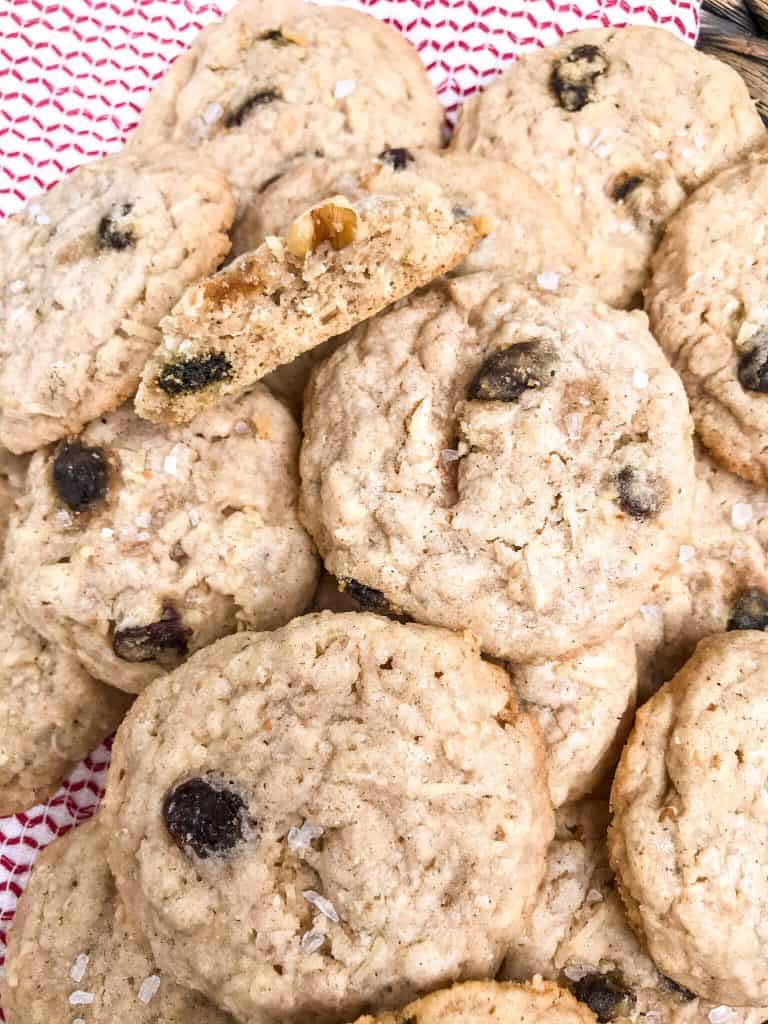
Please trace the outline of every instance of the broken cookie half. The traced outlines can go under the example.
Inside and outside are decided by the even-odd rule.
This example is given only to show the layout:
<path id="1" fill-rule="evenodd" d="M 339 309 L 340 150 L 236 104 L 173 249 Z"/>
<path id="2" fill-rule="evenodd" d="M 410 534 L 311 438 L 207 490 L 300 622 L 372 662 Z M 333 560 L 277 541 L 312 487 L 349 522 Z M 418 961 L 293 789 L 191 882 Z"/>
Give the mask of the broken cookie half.
<path id="1" fill-rule="evenodd" d="M 225 268 L 188 289 L 169 316 L 162 321 L 163 342 L 145 367 L 136 402 L 138 415 L 156 422 L 186 422 L 228 394 L 239 392 L 275 368 L 348 329 L 455 266 L 491 228 L 488 218 L 474 217 L 454 206 L 439 188 L 427 182 L 407 195 L 367 193 L 361 176 L 359 193 L 351 189 L 352 197 L 335 195 L 310 208 L 294 221 L 283 237 L 271 236 L 255 250 L 244 254 Z"/>

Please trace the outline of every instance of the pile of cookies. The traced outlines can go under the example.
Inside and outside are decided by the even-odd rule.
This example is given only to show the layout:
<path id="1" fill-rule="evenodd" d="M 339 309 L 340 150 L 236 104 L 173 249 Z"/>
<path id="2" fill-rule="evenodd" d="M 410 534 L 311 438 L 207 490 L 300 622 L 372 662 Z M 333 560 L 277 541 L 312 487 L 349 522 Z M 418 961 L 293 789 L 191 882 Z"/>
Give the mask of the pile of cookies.
<path id="1" fill-rule="evenodd" d="M 0 227 L 0 707 L 0 815 L 48 798 L 75 762 L 117 728 L 105 800 L 95 819 L 51 845 L 38 860 L 11 930 L 0 1000 L 11 1024 L 204 1024 L 491 1023 L 762 1024 L 768 1016 L 768 429 L 768 138 L 741 79 L 658 29 L 588 30 L 521 59 L 463 108 L 450 145 L 443 145 L 443 112 L 416 54 L 394 29 L 348 9 L 246 0 L 204 33 L 161 80 L 123 152 L 84 166 Z"/>

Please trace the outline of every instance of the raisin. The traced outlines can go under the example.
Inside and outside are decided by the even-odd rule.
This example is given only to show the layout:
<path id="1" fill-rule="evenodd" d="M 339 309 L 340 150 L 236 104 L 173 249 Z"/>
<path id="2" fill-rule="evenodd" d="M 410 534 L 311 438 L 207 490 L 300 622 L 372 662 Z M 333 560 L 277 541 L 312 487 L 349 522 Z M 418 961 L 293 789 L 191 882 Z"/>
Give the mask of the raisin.
<path id="1" fill-rule="evenodd" d="M 230 379 L 232 375 L 232 364 L 222 352 L 210 352 L 210 353 L 179 362 L 167 365 L 158 376 L 156 382 L 159 388 L 168 394 L 174 396 L 197 392 L 213 384 Z"/>
<path id="2" fill-rule="evenodd" d="M 757 630 L 764 631 L 768 630 L 768 593 L 758 587 L 750 587 L 743 590 L 738 594 L 734 603 L 732 612 L 726 627 L 727 631 L 744 630 Z"/>
<path id="3" fill-rule="evenodd" d="M 256 832 L 257 824 L 248 814 L 246 805 L 241 795 L 225 782 L 210 776 L 206 778 L 191 778 L 176 786 L 165 798 L 162 809 L 163 817 L 167 830 L 184 854 L 189 857 L 191 852 L 201 859 L 228 853 Z"/>
<path id="4" fill-rule="evenodd" d="M 593 45 L 580 45 L 556 63 L 550 75 L 550 87 L 561 107 L 569 112 L 577 112 L 594 99 L 595 93 L 595 81 L 608 71 L 609 63 L 603 52 Z"/>
<path id="5" fill-rule="evenodd" d="M 390 610 L 389 603 L 381 591 L 363 584 L 352 578 L 341 578 L 339 582 L 341 590 L 347 593 L 364 609 L 386 615 Z"/>
<path id="6" fill-rule="evenodd" d="M 53 461 L 52 477 L 54 487 L 59 496 L 72 511 L 79 512 L 104 498 L 108 484 L 108 472 L 106 459 L 102 449 L 87 446 L 75 440 L 63 444 L 59 449 Z"/>
<path id="7" fill-rule="evenodd" d="M 761 327 L 750 340 L 750 348 L 741 355 L 738 363 L 737 374 L 739 382 L 745 390 L 768 394 L 768 327 Z"/>
<path id="8" fill-rule="evenodd" d="M 606 974 L 591 972 L 572 984 L 572 991 L 575 998 L 589 1007 L 602 1024 L 613 1020 L 620 1016 L 627 1016 L 635 1005 L 636 997 L 633 991 L 625 986 L 619 973 L 613 971 Z"/>
<path id="9" fill-rule="evenodd" d="M 617 177 L 612 184 L 611 193 L 612 199 L 617 202 L 624 202 L 630 194 L 636 190 L 643 182 L 643 177 L 628 174 L 624 174 Z"/>
<path id="10" fill-rule="evenodd" d="M 402 170 L 406 168 L 408 164 L 415 161 L 415 157 L 407 148 L 399 147 L 384 149 L 379 155 L 379 159 L 388 164 L 396 171 Z"/>
<path id="11" fill-rule="evenodd" d="M 115 632 L 113 639 L 113 650 L 117 657 L 127 662 L 143 662 L 156 660 L 166 653 L 172 653 L 183 656 L 188 653 L 188 639 L 192 632 L 183 622 L 171 605 L 166 605 L 161 620 L 142 626 L 129 627 Z"/>
<path id="12" fill-rule="evenodd" d="M 689 1002 L 697 998 L 695 993 L 684 987 L 665 975 L 660 975 L 661 984 L 666 990 L 675 995 L 683 1002 Z"/>
<path id="13" fill-rule="evenodd" d="M 486 359 L 471 382 L 467 392 L 469 400 L 514 402 L 527 390 L 546 386 L 555 374 L 554 366 L 556 361 L 554 354 L 538 342 L 523 342 L 496 352 Z"/>
<path id="14" fill-rule="evenodd" d="M 241 126 L 245 120 L 255 108 L 266 105 L 281 99 L 281 94 L 277 91 L 273 89 L 267 89 L 256 93 L 245 101 L 235 110 L 228 115 L 224 122 L 226 127 L 229 128 L 236 126 Z"/>
<path id="15" fill-rule="evenodd" d="M 656 478 L 651 474 L 638 470 L 631 466 L 626 466 L 617 474 L 616 481 L 618 489 L 618 502 L 623 511 L 634 518 L 641 520 L 651 518 L 658 514 L 662 506 L 662 501 L 659 494 Z"/>
<path id="16" fill-rule="evenodd" d="M 115 208 L 112 212 L 102 217 L 99 223 L 98 230 L 100 248 L 108 248 L 120 251 L 132 246 L 135 242 L 135 237 L 130 227 L 121 222 L 129 215 L 133 208 L 132 203 L 125 203 Z"/>

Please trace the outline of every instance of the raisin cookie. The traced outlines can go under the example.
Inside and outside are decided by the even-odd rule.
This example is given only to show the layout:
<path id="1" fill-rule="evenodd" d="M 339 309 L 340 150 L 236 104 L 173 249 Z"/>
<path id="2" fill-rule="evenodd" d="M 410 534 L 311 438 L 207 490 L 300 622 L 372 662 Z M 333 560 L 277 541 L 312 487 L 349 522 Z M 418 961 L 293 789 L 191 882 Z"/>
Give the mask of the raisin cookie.
<path id="1" fill-rule="evenodd" d="M 255 248 L 266 236 L 281 234 L 305 208 L 335 194 L 363 189 L 371 193 L 398 194 L 422 188 L 424 179 L 433 182 L 449 196 L 452 202 L 474 215 L 489 218 L 489 232 L 451 273 L 459 274 L 482 270 L 506 270 L 523 278 L 543 274 L 549 278 L 578 271 L 586 264 L 582 244 L 554 201 L 531 178 L 507 164 L 458 152 L 397 148 L 381 152 L 378 160 L 363 164 L 324 159 L 305 160 L 297 164 L 265 190 L 259 203 L 253 206 L 246 224 L 241 224 L 242 238 L 236 237 L 232 247 Z"/>
<path id="2" fill-rule="evenodd" d="M 136 1024 L 234 1024 L 228 1016 L 194 993 L 181 988 L 159 972 L 148 945 L 129 929 L 106 862 L 106 837 L 97 817 L 52 843 L 38 857 L 9 933 L 5 977 L 0 983 L 0 999 L 13 1024 L 51 1024 L 55 1021 L 86 1019 L 89 1024 L 115 1024 L 126 1020 Z"/>
<path id="3" fill-rule="evenodd" d="M 473 639 L 428 627 L 404 625 L 373 615 L 324 613 L 295 620 L 275 633 L 241 634 L 221 640 L 143 694 L 116 737 L 105 806 L 110 834 L 110 860 L 122 895 L 163 968 L 250 1023 L 351 1019 L 371 1005 L 385 1009 L 452 980 L 493 976 L 503 951 L 517 934 L 540 881 L 553 824 L 545 779 L 542 741 L 533 720 L 518 710 L 504 671 L 482 661 Z"/>
<path id="4" fill-rule="evenodd" d="M 682 667 L 702 638 L 715 633 L 739 629 L 768 629 L 768 492 L 726 472 L 697 445 L 694 511 L 689 540 L 680 546 L 675 568 L 654 586 L 631 627 L 637 644 L 639 695 L 644 700 Z"/>
<path id="5" fill-rule="evenodd" d="M 239 213 L 258 200 L 259 191 L 295 157 L 316 154 L 342 160 L 355 150 L 371 154 L 392 146 L 440 146 L 444 113 L 417 52 L 399 32 L 371 16 L 339 7 L 322 7 L 293 0 L 242 0 L 221 23 L 207 27 L 187 52 L 177 58 L 151 96 L 127 147 L 143 152 L 166 140 L 183 145 L 213 161 L 228 175 L 237 192 Z"/>
<path id="6" fill-rule="evenodd" d="M 536 973 L 565 985 L 595 1013 L 600 1022 L 623 1021 L 639 1024 L 760 1024 L 768 1017 L 768 1007 L 739 1009 L 707 1002 L 659 972 L 629 926 L 609 863 L 605 836 L 608 817 L 607 803 L 588 801 L 562 808 L 557 815 L 557 834 L 549 850 L 547 872 L 525 934 L 511 947 L 500 976 L 521 981 Z"/>
<path id="7" fill-rule="evenodd" d="M 241 627 L 275 628 L 306 608 L 315 589 L 319 565 L 310 540 L 298 519 L 297 428 L 289 412 L 260 385 L 247 395 L 229 400 L 184 428 L 159 428 L 142 421 L 127 406 L 89 425 L 83 433 L 33 457 L 20 510 L 6 540 L 12 591 L 26 620 L 51 641 L 76 655 L 94 676 L 130 692 L 139 692 L 150 680 L 179 664 L 187 654 Z"/>
<path id="8" fill-rule="evenodd" d="M 78 431 L 93 418 L 115 408 L 135 391 L 142 367 L 160 339 L 158 324 L 190 283 L 215 269 L 229 247 L 227 232 L 234 214 L 233 198 L 223 174 L 196 159 L 190 168 L 188 156 L 168 147 L 150 156 L 123 153 L 83 166 L 16 215 L 0 223 L 0 444 L 15 452 L 29 451 Z"/>
<path id="9" fill-rule="evenodd" d="M 650 259 L 665 223 L 689 192 L 765 138 L 764 128 L 740 76 L 724 64 L 689 47 L 664 28 L 593 29 L 567 36 L 556 46 L 524 55 L 485 91 L 469 99 L 461 111 L 453 143 L 455 149 L 510 161 L 533 178 L 556 200 L 585 243 L 588 266 L 597 278 L 601 296 L 609 303 L 624 306 L 633 302 L 645 284 Z"/>
<path id="10" fill-rule="evenodd" d="M 640 712 L 620 762 L 611 794 L 613 820 L 609 836 L 610 855 L 630 921 L 659 968 L 679 984 L 712 1001 L 740 1005 L 759 1005 L 768 1001 L 768 930 L 764 910 L 768 897 L 768 827 L 763 807 L 768 764 L 764 737 L 768 692 L 768 637 L 760 631 L 723 633 L 703 640 L 683 669 L 652 698 Z"/>
<path id="11" fill-rule="evenodd" d="M 446 271 L 460 261 L 484 233 L 484 221 L 454 207 L 449 197 L 426 184 L 421 188 L 406 189 L 403 194 L 366 195 L 354 202 L 343 195 L 332 197 L 306 211 L 294 221 L 283 238 L 271 236 L 256 251 L 246 253 L 218 273 L 191 287 L 162 324 L 163 343 L 144 369 L 135 407 L 141 416 L 159 422 L 184 422 L 228 393 L 236 393 L 279 366 L 348 329 Z"/>
<path id="12" fill-rule="evenodd" d="M 356 1024 L 453 1024 L 594 1024 L 595 1017 L 565 990 L 535 977 L 532 982 L 522 985 L 473 981 L 457 985 L 449 989 L 436 992 L 414 1002 L 399 1011 L 359 1018 Z"/>
<path id="13" fill-rule="evenodd" d="M 91 678 L 74 657 L 46 641 L 21 619 L 10 598 L 5 583 L 0 579 L 0 817 L 28 808 L 47 799 L 58 787 L 71 769 L 117 727 L 131 702 L 126 695 Z"/>
<path id="14" fill-rule="evenodd" d="M 514 688 L 523 706 L 539 724 L 548 746 L 547 766 L 550 794 L 555 807 L 585 796 L 609 775 L 616 763 L 632 723 L 637 695 L 637 664 L 634 638 L 629 624 L 605 642 L 564 660 L 508 667 Z"/>
<path id="15" fill-rule="evenodd" d="M 523 288 L 512 279 L 476 273 L 445 283 L 367 324 L 320 368 L 308 387 L 301 458 L 302 515 L 331 573 L 380 591 L 393 606 L 421 621 L 475 632 L 487 653 L 515 662 L 553 660 L 602 641 L 635 614 L 659 574 L 669 567 L 688 528 L 693 487 L 692 429 L 682 386 L 647 330 L 644 314 L 611 311 L 588 292 L 562 282 L 557 292 Z"/>
<path id="16" fill-rule="evenodd" d="M 698 191 L 669 225 L 665 239 L 653 261 L 653 275 L 647 294 L 647 307 L 655 335 L 684 380 L 699 435 L 714 457 L 731 471 L 764 486 L 768 485 L 768 456 L 764 439 L 768 428 L 768 284 L 758 270 L 768 258 L 768 236 L 763 223 L 768 196 L 768 148 L 763 148 L 746 162 L 722 174 Z"/>

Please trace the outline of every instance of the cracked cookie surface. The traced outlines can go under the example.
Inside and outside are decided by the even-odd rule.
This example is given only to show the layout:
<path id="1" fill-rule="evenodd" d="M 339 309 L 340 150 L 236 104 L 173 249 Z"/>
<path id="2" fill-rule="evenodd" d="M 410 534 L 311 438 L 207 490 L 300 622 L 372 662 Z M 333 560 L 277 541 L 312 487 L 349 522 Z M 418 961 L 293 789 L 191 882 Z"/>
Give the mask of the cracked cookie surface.
<path id="1" fill-rule="evenodd" d="M 230 246 L 227 232 L 234 214 L 234 203 L 224 175 L 196 158 L 192 167 L 184 169 L 189 156 L 170 146 L 150 154 L 134 155 L 124 152 L 83 166 L 0 226 L 0 444 L 15 452 L 27 452 L 78 431 L 96 417 L 117 407 L 136 390 L 142 367 L 160 340 L 158 325 L 190 283 L 215 269 Z"/>
<path id="2" fill-rule="evenodd" d="M 768 895 L 765 864 L 768 833 L 763 806 L 768 766 L 763 735 L 768 693 L 768 636 L 761 632 L 738 631 L 703 639 L 686 665 L 638 713 L 635 728 L 623 752 L 611 794 L 613 821 L 609 836 L 610 857 L 631 922 L 659 969 L 683 986 L 711 1000 L 731 1005 L 760 1005 L 768 996 L 768 963 L 764 909 Z"/>
<path id="3" fill-rule="evenodd" d="M 647 330 L 644 315 L 611 311 L 587 292 L 562 284 L 557 293 L 521 288 L 513 279 L 475 273 L 436 287 L 364 326 L 317 371 L 307 391 L 301 459 L 302 515 L 331 573 L 380 590 L 394 607 L 418 620 L 475 632 L 485 651 L 515 663 L 555 659 L 602 641 L 636 612 L 658 575 L 668 569 L 689 526 L 693 484 L 691 426 L 682 385 Z"/>
<path id="4" fill-rule="evenodd" d="M 470 98 L 462 108 L 452 145 L 456 149 L 511 162 L 536 180 L 556 200 L 585 243 L 587 263 L 597 277 L 600 294 L 609 304 L 625 306 L 635 301 L 647 280 L 650 260 L 665 223 L 692 190 L 765 138 L 764 128 L 739 74 L 719 61 L 696 51 L 666 30 L 638 26 L 621 29 L 596 29 L 565 36 L 558 45 L 524 55 L 484 91 Z"/>
<path id="5" fill-rule="evenodd" d="M 540 732 L 518 708 L 504 671 L 481 660 L 475 641 L 457 634 L 363 614 L 308 615 L 271 634 L 238 634 L 196 654 L 185 666 L 145 692 L 115 741 L 105 808 L 112 836 L 110 858 L 122 895 L 159 960 L 179 981 L 197 987 L 230 1011 L 250 1021 L 349 1020 L 369 1006 L 396 1006 L 442 983 L 495 973 L 505 944 L 517 934 L 542 876 L 544 853 L 553 831 Z"/>
<path id="6" fill-rule="evenodd" d="M 274 628 L 302 611 L 311 600 L 319 569 L 312 543 L 298 520 L 298 429 L 288 410 L 260 385 L 249 393 L 228 401 L 184 427 L 159 428 L 139 419 L 127 406 L 89 425 L 81 435 L 33 456 L 19 513 L 7 539 L 11 589 L 24 617 L 53 643 L 76 655 L 94 676 L 130 692 L 139 692 L 150 680 L 178 665 L 186 655 L 243 626 Z"/>

